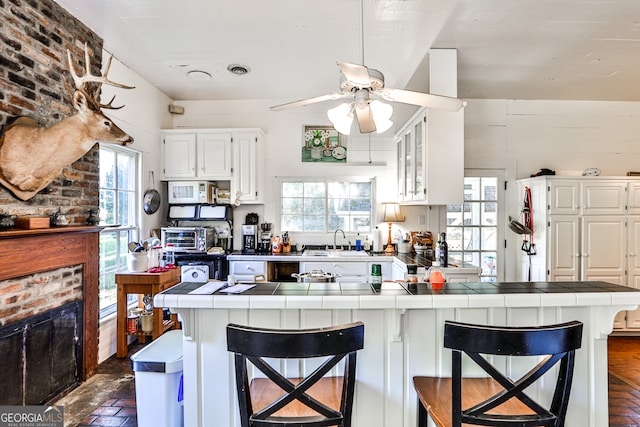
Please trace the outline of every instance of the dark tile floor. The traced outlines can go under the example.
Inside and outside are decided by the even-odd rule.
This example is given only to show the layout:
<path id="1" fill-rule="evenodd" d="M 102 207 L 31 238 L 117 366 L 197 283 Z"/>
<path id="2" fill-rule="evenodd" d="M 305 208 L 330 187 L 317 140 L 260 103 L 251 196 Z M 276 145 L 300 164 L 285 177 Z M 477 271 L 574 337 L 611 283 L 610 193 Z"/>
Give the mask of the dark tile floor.
<path id="1" fill-rule="evenodd" d="M 65 427 L 88 426 L 104 427 L 109 426 L 131 427 L 137 425 L 134 376 L 130 364 L 129 358 L 118 359 L 114 356 L 101 364 L 96 375 L 56 403 L 65 406 Z M 608 354 L 609 366 L 609 427 L 625 427 L 640 426 L 640 337 L 610 337 Z M 143 347 L 138 344 L 131 344 L 129 355 Z"/>
<path id="2" fill-rule="evenodd" d="M 65 427 L 89 426 L 100 427 L 137 427 L 136 403 L 134 374 L 131 368 L 131 363 L 128 357 L 120 359 L 113 356 L 99 366 L 97 373 L 87 381 L 54 404 L 64 406 Z M 145 345 L 134 343 L 129 346 L 129 356 L 141 349 Z"/>

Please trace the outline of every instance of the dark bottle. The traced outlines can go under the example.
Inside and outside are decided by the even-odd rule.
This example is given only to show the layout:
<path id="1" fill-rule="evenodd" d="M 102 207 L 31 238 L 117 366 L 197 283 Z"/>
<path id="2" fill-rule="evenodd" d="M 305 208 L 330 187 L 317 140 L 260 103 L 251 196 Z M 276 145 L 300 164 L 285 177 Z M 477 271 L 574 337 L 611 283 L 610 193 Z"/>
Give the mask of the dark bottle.
<path id="1" fill-rule="evenodd" d="M 439 255 L 440 265 L 443 267 L 448 267 L 448 245 L 446 241 L 446 233 L 442 232 L 441 235 L 439 245 Z"/>

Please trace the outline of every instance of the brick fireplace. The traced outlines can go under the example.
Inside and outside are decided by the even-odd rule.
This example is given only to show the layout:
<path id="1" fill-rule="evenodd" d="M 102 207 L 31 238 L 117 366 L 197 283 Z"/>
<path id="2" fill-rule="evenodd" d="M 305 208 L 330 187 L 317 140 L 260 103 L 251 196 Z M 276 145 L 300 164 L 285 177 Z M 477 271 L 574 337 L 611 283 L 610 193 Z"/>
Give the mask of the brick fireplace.
<path id="1" fill-rule="evenodd" d="M 0 326 L 5 332 L 12 328 L 30 330 L 29 324 L 42 325 L 45 320 L 53 323 L 49 326 L 41 326 L 40 330 L 31 341 L 25 332 L 23 343 L 40 342 L 54 350 L 29 350 L 35 357 L 35 361 L 22 360 L 14 361 L 4 352 L 3 357 L 5 369 L 8 362 L 22 363 L 22 367 L 13 367 L 9 369 L 22 369 L 27 372 L 36 368 L 44 378 L 57 373 L 61 366 L 68 367 L 77 359 L 77 380 L 84 380 L 96 373 L 98 362 L 98 325 L 99 317 L 98 285 L 99 227 L 87 226 L 72 226 L 38 230 L 13 230 L 0 232 Z M 67 322 L 79 318 L 80 324 L 70 327 Z M 70 351 L 57 351 L 55 360 L 49 359 L 56 348 Z M 47 396 L 47 390 L 38 390 L 37 396 Z M 62 387 L 56 380 L 51 380 L 52 387 Z M 18 351 L 13 344 L 5 348 Z M 40 403 L 26 400 L 24 404 L 35 404 Z M 59 340 L 72 340 L 65 344 Z M 19 343 L 18 338 L 13 337 L 15 343 Z M 25 392 L 33 394 L 33 389 Z"/>

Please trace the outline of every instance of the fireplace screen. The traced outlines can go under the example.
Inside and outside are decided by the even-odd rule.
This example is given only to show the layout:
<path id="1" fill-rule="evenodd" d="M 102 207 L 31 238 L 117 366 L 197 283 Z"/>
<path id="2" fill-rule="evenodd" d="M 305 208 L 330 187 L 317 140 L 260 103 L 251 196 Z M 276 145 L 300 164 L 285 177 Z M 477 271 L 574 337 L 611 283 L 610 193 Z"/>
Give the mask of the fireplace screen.
<path id="1" fill-rule="evenodd" d="M 0 328 L 0 358 L 2 366 L 0 372 L 0 405 L 35 405 L 47 403 L 57 396 L 80 383 L 82 374 L 82 301 L 76 301 L 18 322 Z"/>

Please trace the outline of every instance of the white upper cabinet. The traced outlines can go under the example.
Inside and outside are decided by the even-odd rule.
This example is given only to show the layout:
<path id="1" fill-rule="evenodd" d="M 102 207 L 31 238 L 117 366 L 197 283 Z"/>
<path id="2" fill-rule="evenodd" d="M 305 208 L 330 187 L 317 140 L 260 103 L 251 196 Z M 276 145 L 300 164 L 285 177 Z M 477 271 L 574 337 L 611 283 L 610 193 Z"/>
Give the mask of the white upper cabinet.
<path id="1" fill-rule="evenodd" d="M 263 165 L 264 133 L 259 129 L 203 129 L 181 130 L 165 130 L 161 132 L 162 146 L 163 180 L 182 180 L 201 179 L 209 181 L 229 181 L 232 203 L 237 199 L 242 203 L 263 203 L 263 185 L 262 181 Z"/>
<path id="2" fill-rule="evenodd" d="M 260 132 L 236 132 L 233 137 L 234 152 L 235 154 L 234 162 L 235 178 L 235 192 L 241 203 L 262 203 L 264 194 L 262 174 L 264 157 L 263 152 L 264 145 L 263 134 Z"/>
<path id="3" fill-rule="evenodd" d="M 578 215 L 580 212 L 580 183 L 576 181 L 560 180 L 562 181 L 550 181 L 548 184 L 548 197 L 549 199 L 548 214 L 555 214 Z"/>
<path id="4" fill-rule="evenodd" d="M 619 181 L 609 180 L 605 182 L 593 181 L 586 181 L 582 183 L 582 210 L 585 215 L 610 215 L 625 214 L 627 205 L 627 182 Z"/>
<path id="5" fill-rule="evenodd" d="M 548 178 L 548 214 L 553 215 L 614 215 L 627 213 L 627 182 L 623 180 L 599 179 L 568 179 Z M 637 194 L 638 199 L 640 202 L 640 194 Z"/>
<path id="6" fill-rule="evenodd" d="M 628 195 L 627 199 L 628 207 L 628 213 L 636 215 L 636 214 L 640 214 L 640 182 L 629 182 L 627 190 Z"/>
<path id="7" fill-rule="evenodd" d="M 415 205 L 426 204 L 435 205 L 460 204 L 463 200 L 464 159 L 464 141 L 462 128 L 463 112 L 453 113 L 420 108 L 395 136 L 397 151 L 398 200 L 404 204 Z"/>
<path id="8" fill-rule="evenodd" d="M 198 134 L 197 155 L 196 162 L 198 166 L 197 177 L 213 180 L 222 179 L 229 179 L 232 175 L 233 170 L 232 161 L 232 137 L 231 133 L 217 133 L 203 132 Z"/>
<path id="9" fill-rule="evenodd" d="M 187 179 L 196 177 L 196 147 L 197 133 L 182 133 L 178 134 L 162 134 L 162 143 L 163 173 L 165 178 L 170 179 Z"/>

